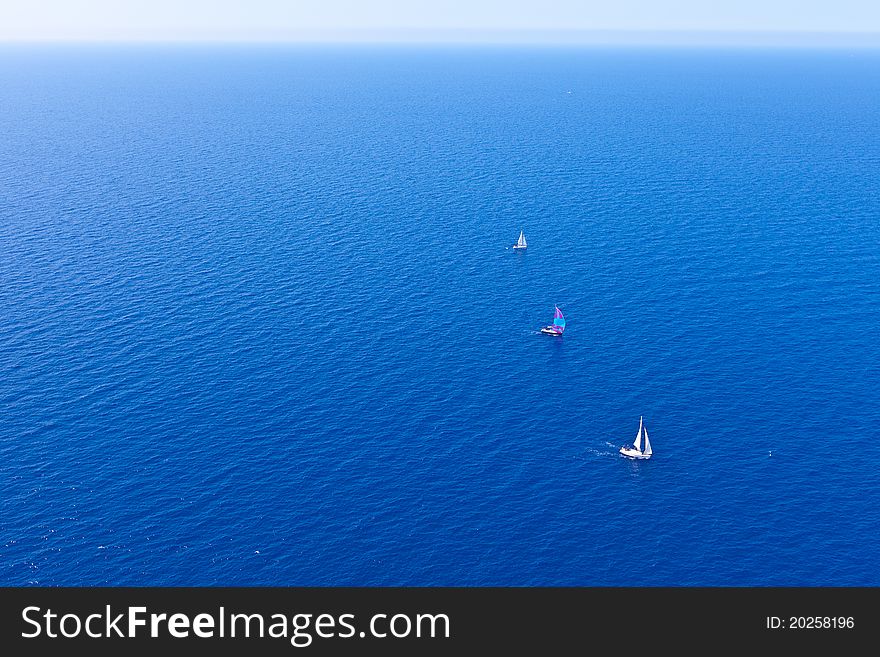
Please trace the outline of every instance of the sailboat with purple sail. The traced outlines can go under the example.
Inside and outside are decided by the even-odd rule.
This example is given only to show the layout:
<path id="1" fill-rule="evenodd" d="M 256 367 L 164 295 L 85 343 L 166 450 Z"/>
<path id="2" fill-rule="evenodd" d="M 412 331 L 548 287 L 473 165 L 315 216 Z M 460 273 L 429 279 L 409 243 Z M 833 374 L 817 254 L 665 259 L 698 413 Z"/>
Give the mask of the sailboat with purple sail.
<path id="1" fill-rule="evenodd" d="M 561 336 L 565 329 L 566 321 L 562 312 L 556 305 L 555 310 L 553 323 L 540 329 L 541 333 Z"/>

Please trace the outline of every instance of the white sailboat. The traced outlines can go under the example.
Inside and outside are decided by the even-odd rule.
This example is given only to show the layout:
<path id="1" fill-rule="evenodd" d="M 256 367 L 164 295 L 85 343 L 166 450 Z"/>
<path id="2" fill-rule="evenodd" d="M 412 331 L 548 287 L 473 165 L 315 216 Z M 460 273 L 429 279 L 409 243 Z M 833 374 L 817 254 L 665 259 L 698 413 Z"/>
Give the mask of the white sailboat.
<path id="1" fill-rule="evenodd" d="M 647 430 L 644 426 L 642 417 L 640 415 L 640 423 L 637 435 L 631 447 L 627 446 L 621 447 L 619 451 L 622 456 L 634 459 L 649 459 L 652 454 L 652 449 Z M 644 450 L 642 445 L 644 439 Z"/>
<path id="2" fill-rule="evenodd" d="M 515 249 L 527 249 L 527 242 L 524 236 L 524 232 L 521 230 L 517 243 L 512 247 Z"/>

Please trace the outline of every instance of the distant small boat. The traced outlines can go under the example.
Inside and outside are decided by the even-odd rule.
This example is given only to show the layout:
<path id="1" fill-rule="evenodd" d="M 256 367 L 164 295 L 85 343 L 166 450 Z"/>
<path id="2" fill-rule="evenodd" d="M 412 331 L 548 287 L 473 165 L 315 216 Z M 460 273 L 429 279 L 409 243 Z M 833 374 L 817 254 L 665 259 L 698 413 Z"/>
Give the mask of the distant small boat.
<path id="1" fill-rule="evenodd" d="M 561 336 L 565 329 L 566 321 L 561 310 L 556 305 L 554 316 L 553 323 L 540 329 L 542 333 Z"/>
<path id="2" fill-rule="evenodd" d="M 515 249 L 527 249 L 527 242 L 524 236 L 524 232 L 521 230 L 518 240 L 513 247 Z"/>
<path id="3" fill-rule="evenodd" d="M 631 447 L 621 447 L 619 451 L 622 456 L 634 459 L 649 459 L 652 454 L 652 449 L 646 427 L 644 427 L 642 417 L 640 417 L 640 423 L 637 435 Z M 644 449 L 641 447 L 644 440 Z"/>

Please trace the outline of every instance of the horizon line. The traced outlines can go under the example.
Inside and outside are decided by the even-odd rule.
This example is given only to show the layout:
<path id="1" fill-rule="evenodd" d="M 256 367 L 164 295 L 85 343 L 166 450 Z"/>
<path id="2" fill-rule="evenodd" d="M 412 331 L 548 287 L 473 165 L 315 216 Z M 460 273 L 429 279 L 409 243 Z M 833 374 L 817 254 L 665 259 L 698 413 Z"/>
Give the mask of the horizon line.
<path id="1" fill-rule="evenodd" d="M 589 45 L 748 46 L 773 46 L 880 47 L 880 31 L 826 30 L 671 30 L 575 29 L 537 30 L 433 29 L 426 28 L 407 30 L 399 29 L 303 30 L 241 33 L 177 34 L 79 34 L 48 36 L 30 36 L 0 35 L 0 44 L 24 43 L 163 44 L 318 44 L 497 45 Z"/>

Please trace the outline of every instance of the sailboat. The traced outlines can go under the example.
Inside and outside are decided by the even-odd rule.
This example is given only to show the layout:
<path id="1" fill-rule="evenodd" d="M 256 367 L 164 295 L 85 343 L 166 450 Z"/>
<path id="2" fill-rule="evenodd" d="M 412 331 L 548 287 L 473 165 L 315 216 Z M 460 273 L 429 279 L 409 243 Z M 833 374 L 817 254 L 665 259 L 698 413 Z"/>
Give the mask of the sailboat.
<path id="1" fill-rule="evenodd" d="M 542 333 L 561 336 L 563 333 L 566 325 L 566 321 L 561 310 L 556 305 L 553 322 L 551 325 L 545 326 L 540 329 Z"/>
<path id="2" fill-rule="evenodd" d="M 642 417 L 640 417 L 640 423 L 637 435 L 631 447 L 625 446 L 620 448 L 619 452 L 622 456 L 634 459 L 649 459 L 652 454 L 652 449 L 646 427 L 644 427 Z M 644 450 L 641 446 L 644 439 Z"/>
<path id="3" fill-rule="evenodd" d="M 524 236 L 524 232 L 521 230 L 519 237 L 516 243 L 513 247 L 515 249 L 527 249 L 527 242 Z"/>

